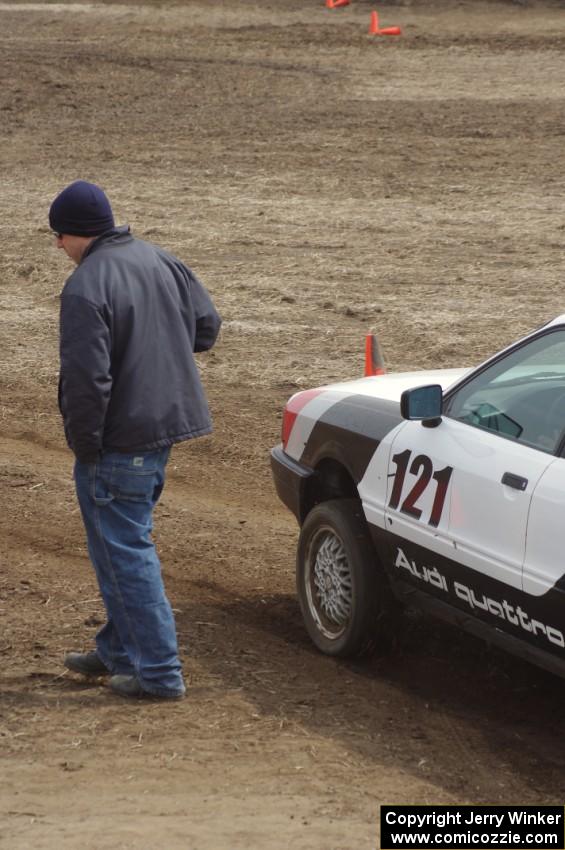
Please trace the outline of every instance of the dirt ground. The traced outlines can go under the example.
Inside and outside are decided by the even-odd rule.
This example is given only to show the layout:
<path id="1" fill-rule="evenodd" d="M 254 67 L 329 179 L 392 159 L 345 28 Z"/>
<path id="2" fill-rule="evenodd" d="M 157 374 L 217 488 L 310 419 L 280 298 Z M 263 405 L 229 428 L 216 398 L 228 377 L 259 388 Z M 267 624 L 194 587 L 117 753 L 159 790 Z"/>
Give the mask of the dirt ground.
<path id="1" fill-rule="evenodd" d="M 9 850 L 52 848 L 202 850 L 363 850 L 377 847 L 380 804 L 420 803 L 561 804 L 565 797 L 565 689 L 562 681 L 428 620 L 406 617 L 398 625 L 398 642 L 390 654 L 359 663 L 337 662 L 317 654 L 306 637 L 294 592 L 295 522 L 273 494 L 268 449 L 278 441 L 282 406 L 295 389 L 362 374 L 364 333 L 377 331 L 389 369 L 470 365 L 565 309 L 563 293 L 565 209 L 565 7 L 558 3 L 375 4 L 361 0 L 331 12 L 318 0 L 197 0 L 183 3 L 0 3 L 0 267 L 0 675 L 0 846 Z M 178 704 L 130 703 L 63 670 L 62 657 L 71 648 L 88 648 L 103 615 L 87 556 L 71 480 L 72 458 L 65 445 L 56 405 L 58 295 L 71 266 L 53 244 L 46 221 L 49 202 L 65 184 L 81 176 L 106 187 L 120 222 L 180 255 L 203 278 L 224 318 L 221 340 L 200 362 L 215 421 L 215 435 L 175 449 L 155 528 L 169 594 L 175 609 L 190 697 Z M 371 9 L 379 8 L 382 23 L 403 27 L 402 38 L 373 38 L 367 34 Z"/>

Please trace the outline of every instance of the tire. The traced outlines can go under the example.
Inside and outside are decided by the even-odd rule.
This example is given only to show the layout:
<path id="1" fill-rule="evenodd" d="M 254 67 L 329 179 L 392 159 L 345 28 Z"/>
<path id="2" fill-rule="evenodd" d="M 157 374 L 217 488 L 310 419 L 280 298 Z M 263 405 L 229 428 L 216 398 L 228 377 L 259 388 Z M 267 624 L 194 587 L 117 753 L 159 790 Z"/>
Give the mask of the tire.
<path id="1" fill-rule="evenodd" d="M 307 516 L 300 533 L 297 554 L 297 592 L 304 621 L 310 637 L 318 649 L 327 655 L 345 657 L 366 653 L 376 647 L 384 630 L 384 616 L 390 593 L 370 537 L 360 501 L 355 499 L 339 499 L 318 504 Z"/>

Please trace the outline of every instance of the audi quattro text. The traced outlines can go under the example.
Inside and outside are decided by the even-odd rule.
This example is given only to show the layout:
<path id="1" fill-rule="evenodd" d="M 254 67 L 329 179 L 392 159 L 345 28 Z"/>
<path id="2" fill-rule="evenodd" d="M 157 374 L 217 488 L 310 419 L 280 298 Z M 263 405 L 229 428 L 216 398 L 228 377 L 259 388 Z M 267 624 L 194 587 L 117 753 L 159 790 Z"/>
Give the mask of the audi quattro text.
<path id="1" fill-rule="evenodd" d="M 565 314 L 499 352 L 475 369 L 454 369 L 379 375 L 304 391 L 291 396 L 283 414 L 282 442 L 271 451 L 271 466 L 278 495 L 301 525 L 297 548 L 297 591 L 307 632 L 321 651 L 336 656 L 353 655 L 375 643 L 394 603 L 408 601 L 565 677 Z"/>

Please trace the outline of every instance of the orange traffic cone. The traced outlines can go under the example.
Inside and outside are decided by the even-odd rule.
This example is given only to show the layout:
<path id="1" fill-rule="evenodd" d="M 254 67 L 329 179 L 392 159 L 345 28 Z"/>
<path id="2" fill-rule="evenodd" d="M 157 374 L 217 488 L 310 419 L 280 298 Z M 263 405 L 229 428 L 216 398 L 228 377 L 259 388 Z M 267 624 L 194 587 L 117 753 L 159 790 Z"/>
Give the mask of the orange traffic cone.
<path id="1" fill-rule="evenodd" d="M 350 1 L 351 0 L 333 0 L 333 8 L 337 8 L 342 7 L 349 5 Z"/>
<path id="2" fill-rule="evenodd" d="M 335 0 L 326 0 L 325 4 L 326 8 L 332 9 L 334 8 Z"/>
<path id="3" fill-rule="evenodd" d="M 398 36 L 401 35 L 401 28 L 397 26 L 393 26 L 389 27 L 383 28 L 378 31 L 379 36 L 380 35 Z"/>
<path id="4" fill-rule="evenodd" d="M 368 31 L 370 35 L 375 35 L 379 34 L 379 24 L 378 15 L 377 11 L 371 11 L 371 17 L 370 22 L 369 31 Z"/>
<path id="5" fill-rule="evenodd" d="M 382 375 L 386 372 L 384 360 L 377 338 L 375 334 L 367 334 L 365 345 L 365 376 L 371 376 Z"/>

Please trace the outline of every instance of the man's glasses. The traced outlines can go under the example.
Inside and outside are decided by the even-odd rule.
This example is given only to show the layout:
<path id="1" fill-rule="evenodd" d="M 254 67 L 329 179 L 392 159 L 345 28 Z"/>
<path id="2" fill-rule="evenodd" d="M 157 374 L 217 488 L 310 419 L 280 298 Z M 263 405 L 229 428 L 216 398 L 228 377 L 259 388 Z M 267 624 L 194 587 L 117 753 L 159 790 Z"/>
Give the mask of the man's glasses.
<path id="1" fill-rule="evenodd" d="M 57 239 L 59 239 L 59 240 L 63 238 L 63 234 L 58 232 L 52 231 L 52 235 Z"/>

